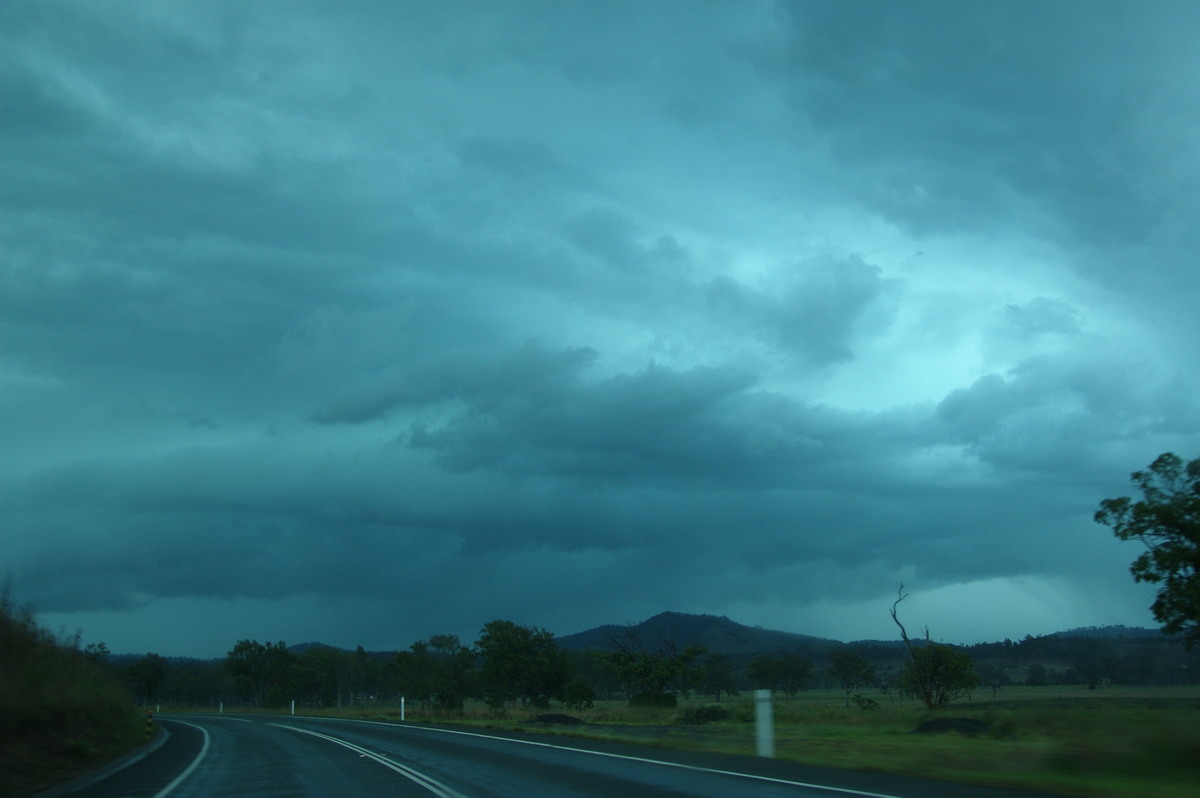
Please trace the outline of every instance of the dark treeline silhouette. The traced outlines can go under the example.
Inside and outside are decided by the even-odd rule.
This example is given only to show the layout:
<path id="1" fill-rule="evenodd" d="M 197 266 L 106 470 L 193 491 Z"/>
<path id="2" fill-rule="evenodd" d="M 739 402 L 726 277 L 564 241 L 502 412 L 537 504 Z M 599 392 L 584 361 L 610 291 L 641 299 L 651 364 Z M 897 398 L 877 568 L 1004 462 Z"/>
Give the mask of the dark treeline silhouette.
<path id="1" fill-rule="evenodd" d="M 312 642 L 289 647 L 283 642 L 236 641 L 225 658 L 204 661 L 148 655 L 103 657 L 139 702 L 204 707 L 237 706 L 322 708 L 397 704 L 402 695 L 413 709 L 454 714 L 470 699 L 481 700 L 494 710 L 559 705 L 580 710 L 601 699 L 644 700 L 673 706 L 676 696 L 700 695 L 716 701 L 749 689 L 770 688 L 787 697 L 801 690 L 839 688 L 847 695 L 873 689 L 895 701 L 913 697 L 904 669 L 909 658 L 900 641 L 841 642 L 741 627 L 752 632 L 742 639 L 729 619 L 672 613 L 657 617 L 661 624 L 605 628 L 608 635 L 584 633 L 587 644 L 580 647 L 580 634 L 561 641 L 545 630 L 498 619 L 485 625 L 475 643 L 466 644 L 453 635 L 437 635 L 392 652 L 349 651 Z M 950 648 L 969 657 L 974 674 L 966 690 L 954 691 L 955 698 L 974 692 L 984 698 L 1012 685 L 1101 688 L 1115 686 L 1200 684 L 1200 655 L 1155 631 L 1114 629 L 1088 630 Z M 756 651 L 748 647 L 746 639 L 788 646 Z M 847 662 L 855 663 L 854 679 L 848 678 Z"/>

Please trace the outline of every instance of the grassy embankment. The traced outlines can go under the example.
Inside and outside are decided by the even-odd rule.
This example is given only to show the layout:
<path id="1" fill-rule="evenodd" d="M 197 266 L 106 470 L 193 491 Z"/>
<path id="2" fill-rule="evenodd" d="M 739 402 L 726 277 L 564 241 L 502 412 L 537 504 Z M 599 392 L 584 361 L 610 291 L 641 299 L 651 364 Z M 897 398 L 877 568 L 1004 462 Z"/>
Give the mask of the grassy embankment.
<path id="1" fill-rule="evenodd" d="M 911 775 L 960 782 L 994 785 L 1097 798 L 1193 798 L 1200 778 L 1200 688 L 1112 688 L 1092 692 L 1079 687 L 1012 688 L 1004 689 L 995 700 L 958 703 L 932 714 L 913 702 L 891 702 L 879 695 L 879 709 L 866 711 L 844 705 L 840 691 L 814 691 L 775 702 L 776 756 L 808 764 Z M 689 700 L 675 710 L 633 709 L 620 702 L 600 702 L 591 710 L 569 713 L 590 725 L 552 727 L 555 734 L 633 741 L 664 747 L 746 754 L 755 754 L 753 702 L 747 696 L 719 702 Z M 408 721 L 438 721 L 495 728 L 546 731 L 546 727 L 529 722 L 538 712 L 513 708 L 502 716 L 470 704 L 465 714 L 447 718 L 408 709 Z M 978 735 L 910 733 L 922 722 L 933 717 L 973 718 L 989 724 L 989 731 Z M 680 724 L 686 710 L 700 706 L 719 706 L 729 712 L 729 719 L 698 725 Z M 396 720 L 398 709 L 363 707 L 314 714 Z"/>
<path id="2" fill-rule="evenodd" d="M 124 689 L 107 672 L 72 645 L 65 645 L 38 626 L 29 610 L 12 605 L 5 592 L 0 598 L 0 796 L 25 796 L 98 766 L 145 741 L 145 719 Z"/>

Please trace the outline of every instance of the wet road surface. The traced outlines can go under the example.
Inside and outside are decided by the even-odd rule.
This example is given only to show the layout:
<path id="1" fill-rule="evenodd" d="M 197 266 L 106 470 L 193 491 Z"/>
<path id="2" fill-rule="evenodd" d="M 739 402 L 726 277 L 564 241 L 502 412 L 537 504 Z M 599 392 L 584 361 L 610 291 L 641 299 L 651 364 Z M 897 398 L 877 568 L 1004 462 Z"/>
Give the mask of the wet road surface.
<path id="1" fill-rule="evenodd" d="M 128 767 L 67 794 L 79 798 L 222 798 L 280 798 L 284 796 L 438 796 L 442 798 L 483 798 L 543 796 L 550 798 L 718 798 L 724 796 L 814 798 L 1033 798 L 1033 793 L 821 768 L 754 757 L 685 752 L 600 741 L 444 727 L 277 716 L 186 715 L 158 718 L 169 737 L 160 747 Z"/>

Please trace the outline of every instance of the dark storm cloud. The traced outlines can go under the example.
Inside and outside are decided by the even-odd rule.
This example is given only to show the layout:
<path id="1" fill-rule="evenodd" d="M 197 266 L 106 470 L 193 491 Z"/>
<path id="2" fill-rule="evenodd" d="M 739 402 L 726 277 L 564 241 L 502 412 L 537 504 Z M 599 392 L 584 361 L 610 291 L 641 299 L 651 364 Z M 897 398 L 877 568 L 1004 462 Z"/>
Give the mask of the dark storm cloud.
<path id="1" fill-rule="evenodd" d="M 1194 407 L 1173 392 L 1160 392 L 1158 388 L 1147 389 L 1141 378 L 1149 378 L 1149 370 L 1129 362 L 1116 371 L 1103 351 L 1096 351 L 1091 358 L 1046 356 L 1026 360 L 1004 375 L 993 373 L 983 376 L 968 387 L 954 391 L 939 404 L 936 415 L 950 427 L 950 439 L 965 445 L 982 459 L 1007 469 L 1061 471 L 1072 468 L 1085 469 L 1097 454 L 1117 444 L 1190 435 L 1199 419 Z"/>
<path id="2" fill-rule="evenodd" d="M 746 384 L 746 376 L 728 371 L 697 369 L 677 374 L 653 367 L 641 373 L 617 376 L 592 386 L 553 381 L 497 387 L 497 391 L 480 397 L 439 429 L 415 428 L 412 444 L 439 450 L 441 463 L 458 470 L 485 466 L 543 473 L 597 475 L 637 481 L 658 475 L 683 479 L 693 473 L 734 475 L 742 464 L 733 436 L 742 437 L 741 427 L 728 424 L 721 406 Z"/>
<path id="3" fill-rule="evenodd" d="M 841 3 L 783 4 L 793 33 L 781 42 L 769 69 L 791 84 L 796 104 L 829 136 L 833 151 L 848 168 L 871 176 L 855 183 L 863 198 L 920 231 L 1002 224 L 1015 214 L 1036 213 L 1045 226 L 1063 225 L 1065 233 L 1097 245 L 1127 245 L 1145 238 L 1194 183 L 1194 173 L 1184 177 L 1174 170 L 1172 134 L 1157 131 L 1197 122 L 1177 101 L 1189 89 L 1184 43 L 1200 24 L 1195 5 L 1169 2 L 1149 16 L 1123 3 L 992 3 L 988 4 L 864 2 L 851 10 Z"/>
<path id="4" fill-rule="evenodd" d="M 21 522 L 56 537 L 58 548 L 34 559 L 26 578 L 39 585 L 49 609 L 75 605 L 89 595 L 120 605 L 136 602 L 136 595 L 281 597 L 305 592 L 411 600 L 470 563 L 482 590 L 498 558 L 551 556 L 551 552 L 606 552 L 652 561 L 678 556 L 681 572 L 713 571 L 722 561 L 769 573 L 802 559 L 853 567 L 874 559 L 885 572 L 906 562 L 912 534 L 921 528 L 927 544 L 921 573 L 930 579 L 964 572 L 960 558 L 966 521 L 988 494 L 928 496 L 926 509 L 908 515 L 894 505 L 910 486 L 890 475 L 887 461 L 902 455 L 870 430 L 849 424 L 839 438 L 824 424 L 825 441 L 779 441 L 778 420 L 760 433 L 759 451 L 747 453 L 742 440 L 679 452 L 669 447 L 687 442 L 689 419 L 671 421 L 664 416 L 684 399 L 652 384 L 630 396 L 663 400 L 648 420 L 683 426 L 683 432 L 661 436 L 632 426 L 617 442 L 594 438 L 524 442 L 527 452 L 491 466 L 528 473 L 541 459 L 575 457 L 588 467 L 556 462 L 550 474 L 506 488 L 487 475 L 467 481 L 411 476 L 398 453 L 297 464 L 272 449 L 184 452 L 156 462 L 81 465 L 39 478 L 24 491 L 31 516 Z M 779 470 L 797 461 L 796 449 L 808 450 L 808 467 L 793 470 L 788 486 L 764 486 L 762 460 Z M 816 582 L 787 588 L 799 598 L 843 589 Z M 855 449 L 872 450 L 881 463 L 876 471 L 865 469 L 849 454 Z M 848 493 L 840 475 L 853 471 L 861 489 Z M 946 527 L 929 528 L 923 514 L 934 508 Z M 52 584 L 79 569 L 87 570 L 88 578 Z M 978 563 L 996 562 L 977 544 Z M 731 533 L 754 531 L 731 547 Z M 601 424 L 590 436 L 613 432 Z M 645 444 L 633 432 L 654 438 Z M 758 484 L 747 496 L 745 483 Z M 889 529 L 876 529 L 884 517 Z"/>
<path id="5" fill-rule="evenodd" d="M 1061 603 L 1010 624 L 1131 622 L 1144 617 L 1120 551 L 1089 521 L 1094 504 L 1162 450 L 1196 447 L 1195 219 L 1194 8 L 1166 3 L 1152 13 L 1119 5 L 808 3 L 429 6 L 296 4 L 271 16 L 237 3 L 86 4 L 49 2 L 0 8 L 0 334 L 6 555 L 17 589 L 71 625 L 73 613 L 114 609 L 97 634 L 144 648 L 182 612 L 197 624 L 234 615 L 290 626 L 253 635 L 396 647 L 438 631 L 470 635 L 493 614 L 567 631 L 674 610 L 738 613 L 737 619 L 850 637 L 871 634 L 856 613 L 889 597 L 897 583 L 959 590 L 986 607 L 1035 581 Z M 1099 618 L 1097 592 L 1133 600 L 1128 616 Z M 996 637 L 1054 630 L 995 626 Z"/>

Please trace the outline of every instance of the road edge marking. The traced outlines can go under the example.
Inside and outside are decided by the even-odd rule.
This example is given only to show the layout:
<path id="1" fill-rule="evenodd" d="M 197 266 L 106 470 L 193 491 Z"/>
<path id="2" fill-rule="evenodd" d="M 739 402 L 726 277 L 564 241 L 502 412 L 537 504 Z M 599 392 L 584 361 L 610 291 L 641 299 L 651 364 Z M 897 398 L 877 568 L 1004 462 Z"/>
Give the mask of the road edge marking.
<path id="1" fill-rule="evenodd" d="M 189 766 L 165 787 L 154 795 L 153 798 L 165 798 L 187 778 L 188 778 L 204 758 L 208 751 L 210 743 L 210 736 L 207 730 L 200 726 L 188 722 L 171 719 L 170 722 L 179 723 L 197 729 L 202 733 L 204 741 L 199 753 Z"/>

